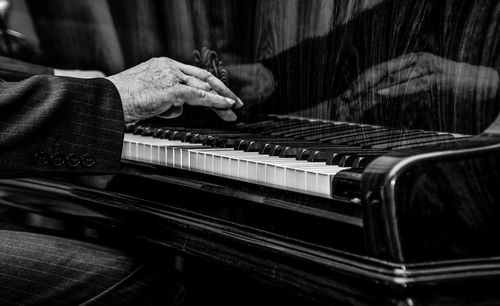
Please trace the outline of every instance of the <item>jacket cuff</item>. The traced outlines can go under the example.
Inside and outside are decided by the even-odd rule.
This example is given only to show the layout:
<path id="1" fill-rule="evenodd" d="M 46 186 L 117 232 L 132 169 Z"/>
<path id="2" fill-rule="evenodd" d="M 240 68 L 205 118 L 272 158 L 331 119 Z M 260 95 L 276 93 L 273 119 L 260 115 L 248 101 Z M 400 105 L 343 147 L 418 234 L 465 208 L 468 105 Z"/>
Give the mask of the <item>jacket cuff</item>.
<path id="1" fill-rule="evenodd" d="M 124 124 L 122 105 L 118 91 L 110 81 L 104 78 L 90 79 L 79 79 L 66 77 L 36 76 L 17 83 L 9 83 L 17 89 L 12 91 L 12 96 L 4 97 L 11 105 L 9 113 L 4 116 L 0 115 L 0 120 L 7 128 L 0 132 L 10 135 L 1 146 L 0 155 L 0 167 L 6 172 L 13 173 L 17 176 L 66 173 L 96 174 L 101 173 L 111 173 L 119 171 L 123 144 Z M 4 92 L 9 92 L 9 85 L 3 84 L 6 88 Z M 23 122 L 19 122 L 19 117 L 25 118 Z"/>

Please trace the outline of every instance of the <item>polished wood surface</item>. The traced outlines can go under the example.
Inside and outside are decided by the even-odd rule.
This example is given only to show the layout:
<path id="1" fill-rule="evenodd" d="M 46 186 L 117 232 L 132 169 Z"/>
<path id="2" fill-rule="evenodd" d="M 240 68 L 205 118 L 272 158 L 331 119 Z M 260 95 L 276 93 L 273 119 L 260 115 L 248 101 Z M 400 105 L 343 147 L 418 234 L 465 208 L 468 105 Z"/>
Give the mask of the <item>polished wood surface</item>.
<path id="1" fill-rule="evenodd" d="M 497 38 L 500 7 L 496 1 L 391 1 L 302 1 L 298 0 L 288 1 L 268 0 L 243 1 L 221 0 L 217 1 L 183 0 L 131 1 L 53 1 L 43 4 L 39 1 L 27 1 L 43 48 L 55 66 L 100 69 L 111 74 L 154 56 L 169 56 L 184 62 L 193 62 L 192 51 L 206 46 L 219 52 L 226 64 L 253 63 L 273 59 L 278 68 L 275 72 L 278 86 L 272 99 L 261 101 L 247 101 L 247 107 L 257 104 L 263 109 L 313 118 L 335 119 L 336 98 L 367 68 L 405 53 L 425 51 L 454 61 L 496 68 L 500 65 Z M 479 133 L 492 122 L 499 108 L 495 100 L 480 101 L 436 89 L 429 92 L 397 99 L 388 99 L 372 94 L 360 98 L 359 103 L 375 106 L 359 111 L 354 120 L 358 122 L 474 134 Z"/>

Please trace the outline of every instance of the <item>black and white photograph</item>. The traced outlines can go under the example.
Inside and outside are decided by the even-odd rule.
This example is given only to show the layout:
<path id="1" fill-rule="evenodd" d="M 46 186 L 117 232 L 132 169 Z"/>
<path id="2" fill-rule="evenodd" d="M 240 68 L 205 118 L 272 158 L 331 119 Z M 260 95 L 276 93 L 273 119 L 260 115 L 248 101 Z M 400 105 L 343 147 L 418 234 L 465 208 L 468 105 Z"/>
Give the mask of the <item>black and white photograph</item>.
<path id="1" fill-rule="evenodd" d="M 0 305 L 112 305 L 247 306 L 264 305 L 457 306 L 500 305 L 500 69 L 500 0 L 0 0 Z"/>

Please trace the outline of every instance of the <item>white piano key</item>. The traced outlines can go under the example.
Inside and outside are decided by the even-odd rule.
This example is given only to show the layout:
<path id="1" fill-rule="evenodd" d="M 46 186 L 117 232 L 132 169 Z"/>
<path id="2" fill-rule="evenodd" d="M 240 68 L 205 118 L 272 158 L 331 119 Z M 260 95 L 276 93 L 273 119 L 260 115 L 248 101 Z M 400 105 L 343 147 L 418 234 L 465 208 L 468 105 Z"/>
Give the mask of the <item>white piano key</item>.
<path id="1" fill-rule="evenodd" d="M 129 155 L 129 151 L 130 143 L 126 141 L 123 142 L 122 153 L 122 159 L 126 159 Z"/>
<path id="2" fill-rule="evenodd" d="M 222 158 L 220 155 L 214 154 L 213 157 L 213 173 L 215 174 L 222 175 Z"/>
<path id="3" fill-rule="evenodd" d="M 313 163 L 305 161 L 300 161 L 290 158 L 281 158 L 274 156 L 262 155 L 257 152 L 246 152 L 229 148 L 207 148 L 200 144 L 195 144 L 130 134 L 126 134 L 124 142 L 122 155 L 124 159 L 135 160 L 193 171 L 197 171 L 214 175 L 228 177 L 244 181 L 249 181 L 258 184 L 326 197 L 331 197 L 331 184 L 336 173 L 347 168 L 327 165 L 323 163 Z"/>

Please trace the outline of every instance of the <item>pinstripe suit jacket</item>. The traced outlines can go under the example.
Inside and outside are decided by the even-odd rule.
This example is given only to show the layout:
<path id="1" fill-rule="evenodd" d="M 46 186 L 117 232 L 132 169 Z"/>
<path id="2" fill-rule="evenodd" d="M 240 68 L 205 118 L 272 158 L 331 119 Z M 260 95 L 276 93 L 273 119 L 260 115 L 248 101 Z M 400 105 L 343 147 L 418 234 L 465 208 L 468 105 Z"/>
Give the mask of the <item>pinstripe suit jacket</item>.
<path id="1" fill-rule="evenodd" d="M 19 176 L 32 176 L 47 173 L 107 173 L 116 171 L 119 167 L 123 137 L 123 113 L 119 95 L 113 84 L 105 79 L 79 79 L 46 75 L 38 75 L 16 82 L 6 82 L 0 78 L 0 177 Z"/>

